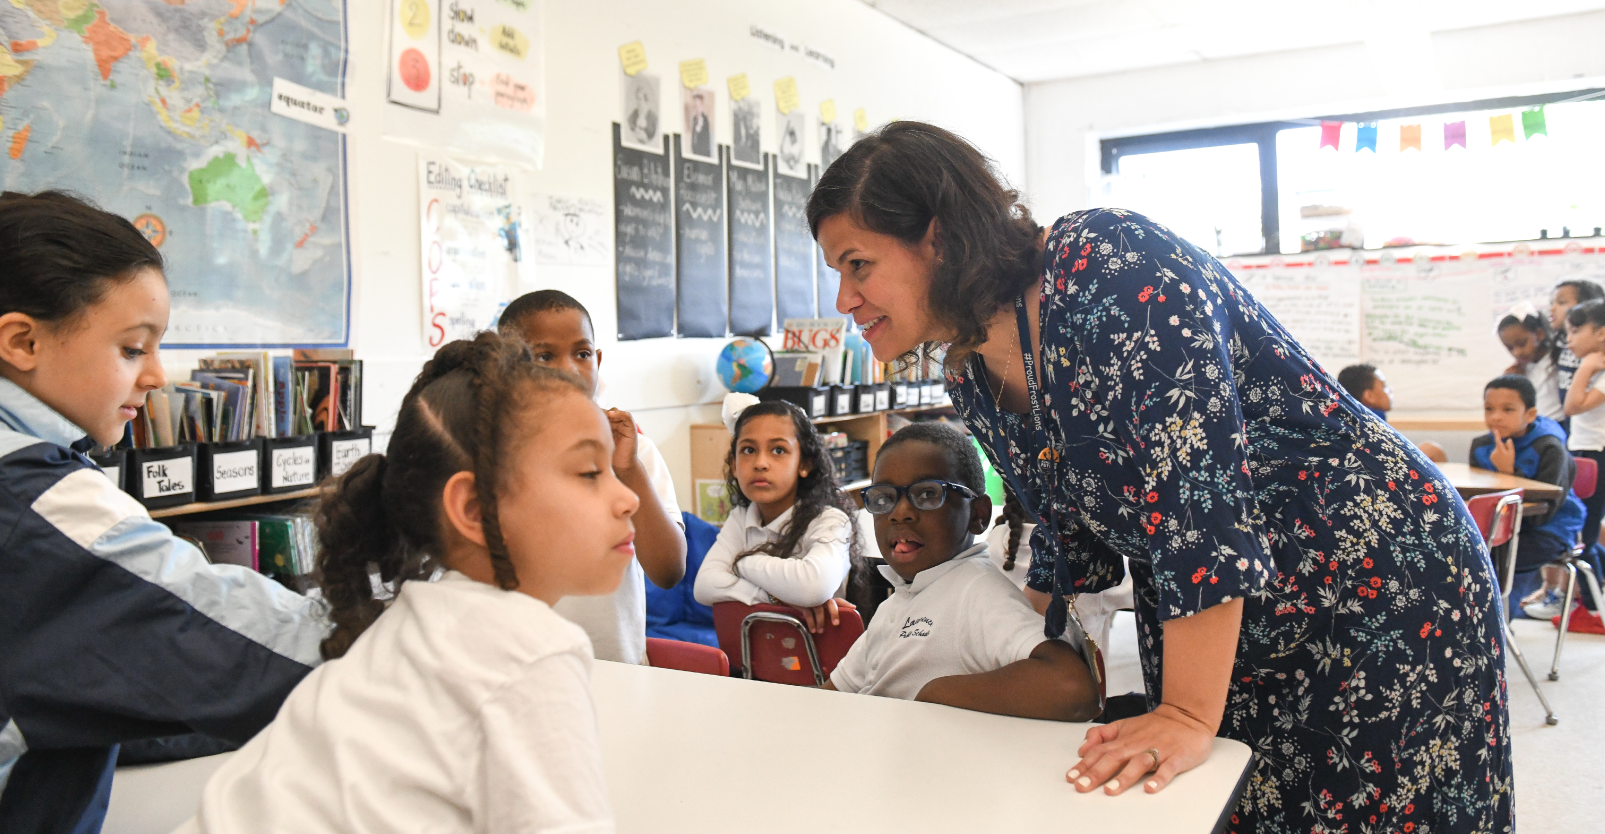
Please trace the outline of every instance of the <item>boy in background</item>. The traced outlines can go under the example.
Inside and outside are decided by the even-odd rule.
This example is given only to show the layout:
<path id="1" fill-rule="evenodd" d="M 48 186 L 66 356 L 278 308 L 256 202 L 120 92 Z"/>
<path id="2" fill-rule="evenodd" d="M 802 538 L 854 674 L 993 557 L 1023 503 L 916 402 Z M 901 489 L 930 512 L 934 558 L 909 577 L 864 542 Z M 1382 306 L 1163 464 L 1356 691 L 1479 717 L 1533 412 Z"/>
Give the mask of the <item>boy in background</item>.
<path id="1" fill-rule="evenodd" d="M 1556 485 L 1565 490 L 1563 498 L 1550 502 L 1545 514 L 1523 519 L 1511 592 L 1511 617 L 1521 617 L 1524 601 L 1530 609 L 1540 600 L 1524 598 L 1540 584 L 1539 569 L 1569 554 L 1583 523 L 1586 512 L 1581 501 L 1570 491 L 1576 467 L 1566 447 L 1566 434 L 1557 422 L 1537 413 L 1535 387 L 1525 375 L 1507 374 L 1488 382 L 1484 394 L 1484 414 L 1489 433 L 1475 438 L 1470 445 L 1471 465 Z M 1557 584 L 1546 575 L 1560 573 L 1546 570 L 1542 590 L 1533 596 L 1558 595 Z M 1585 605 L 1593 606 L 1584 587 Z"/>
<path id="2" fill-rule="evenodd" d="M 1353 397 L 1376 414 L 1383 422 L 1387 422 L 1387 412 L 1392 409 L 1391 389 L 1382 373 L 1375 366 L 1368 364 L 1358 364 L 1346 367 L 1338 373 L 1337 381 Z"/>
<path id="3" fill-rule="evenodd" d="M 607 411 L 616 445 L 613 466 L 616 476 L 636 493 L 641 504 L 634 516 L 636 554 L 616 592 L 600 597 L 566 597 L 553 606 L 556 612 L 587 631 L 598 659 L 640 664 L 645 658 L 646 603 L 644 577 L 660 588 L 672 588 L 683 578 L 687 564 L 684 528 L 668 468 L 655 444 L 637 428 L 630 413 L 614 408 Z M 597 393 L 602 352 L 595 346 L 594 328 L 587 309 L 568 294 L 555 290 L 542 290 L 524 295 L 507 305 L 497 325 L 499 333 L 519 336 L 530 348 L 536 362 L 576 374 L 586 382 L 593 400 Z"/>
<path id="4" fill-rule="evenodd" d="M 1044 620 L 993 562 L 984 542 L 975 543 L 975 535 L 985 533 L 992 509 L 980 460 L 969 440 L 950 426 L 932 421 L 907 426 L 884 443 L 875 459 L 875 484 L 863 490 L 865 508 L 873 515 L 876 541 L 887 564 L 879 569 L 894 587 L 894 594 L 881 604 L 866 631 L 831 674 L 827 689 L 937 703 L 990 713 L 1063 721 L 1088 721 L 1100 712 L 1099 688 L 1076 645 L 1044 636 Z M 1072 620 L 1065 637 L 1078 642 L 1085 639 Z"/>

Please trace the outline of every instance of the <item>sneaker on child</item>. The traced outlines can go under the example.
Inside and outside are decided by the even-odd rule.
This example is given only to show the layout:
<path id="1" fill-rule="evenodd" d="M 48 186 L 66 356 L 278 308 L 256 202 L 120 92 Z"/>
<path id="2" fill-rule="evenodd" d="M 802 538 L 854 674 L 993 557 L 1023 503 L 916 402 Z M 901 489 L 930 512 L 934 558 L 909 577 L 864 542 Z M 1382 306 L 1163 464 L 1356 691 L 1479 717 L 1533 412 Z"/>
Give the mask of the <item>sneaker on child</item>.
<path id="1" fill-rule="evenodd" d="M 1554 619 L 1559 617 L 1563 610 L 1563 601 L 1561 593 L 1556 589 L 1544 588 L 1522 600 L 1520 607 L 1527 617 L 1538 620 Z"/>

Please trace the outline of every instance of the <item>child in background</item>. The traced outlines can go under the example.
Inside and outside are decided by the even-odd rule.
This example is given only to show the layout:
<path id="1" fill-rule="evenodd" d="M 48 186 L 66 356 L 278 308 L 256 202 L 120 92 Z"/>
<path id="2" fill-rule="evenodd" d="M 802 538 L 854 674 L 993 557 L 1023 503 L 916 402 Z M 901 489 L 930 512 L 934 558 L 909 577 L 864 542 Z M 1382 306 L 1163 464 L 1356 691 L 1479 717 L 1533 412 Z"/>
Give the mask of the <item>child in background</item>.
<path id="1" fill-rule="evenodd" d="M 616 591 L 603 597 L 575 596 L 556 603 L 555 611 L 586 630 L 598 659 L 638 664 L 644 662 L 646 641 L 646 578 L 662 589 L 673 588 L 685 574 L 686 545 L 683 525 L 669 470 L 653 441 L 637 428 L 630 414 L 618 409 L 607 409 L 615 444 L 614 473 L 642 499 L 634 520 L 637 533 L 637 560 L 632 562 Z M 572 297 L 558 290 L 541 290 L 518 298 L 505 308 L 498 324 L 498 333 L 517 336 L 530 346 L 535 362 L 580 375 L 593 399 L 597 396 L 602 351 L 596 348 L 593 325 L 587 309 Z"/>
<path id="2" fill-rule="evenodd" d="M 1572 380 L 1581 360 L 1580 356 L 1573 352 L 1567 339 L 1568 327 L 1567 317 L 1570 309 L 1585 301 L 1605 299 L 1605 288 L 1592 281 L 1579 279 L 1560 282 L 1553 291 L 1549 315 L 1550 327 L 1562 349 L 1555 354 L 1556 374 L 1556 389 L 1559 397 L 1564 401 L 1570 388 Z"/>
<path id="3" fill-rule="evenodd" d="M 900 430 L 883 445 L 875 460 L 874 484 L 863 490 L 865 508 L 874 516 L 875 536 L 886 565 L 880 569 L 896 590 L 832 674 L 827 689 L 929 702 L 992 713 L 1050 720 L 1085 721 L 1099 714 L 1099 690 L 1085 660 L 1070 643 L 1044 637 L 1044 619 L 994 563 L 984 542 L 977 544 L 974 536 L 984 533 L 992 512 L 978 455 L 963 434 L 941 423 L 917 423 Z M 1067 629 L 1067 640 L 1081 641 L 1085 638 L 1072 620 Z"/>
<path id="4" fill-rule="evenodd" d="M 196 745 L 176 740 L 165 747 L 227 749 L 245 742 L 268 724 L 297 683 L 319 663 L 317 647 L 328 625 L 314 602 L 245 567 L 212 564 L 105 476 L 85 453 L 120 441 L 147 394 L 167 383 L 158 348 L 170 320 L 163 257 L 130 222 L 59 191 L 30 194 L 0 193 L 0 519 L 0 613 L 0 831 L 99 831 L 106 811 L 119 744 L 186 734 Z"/>
<path id="5" fill-rule="evenodd" d="M 1499 339 L 1516 361 L 1505 373 L 1523 375 L 1534 385 L 1537 414 L 1562 424 L 1566 420 L 1558 378 L 1556 361 L 1564 347 L 1561 339 L 1556 339 L 1545 318 L 1530 303 L 1512 311 L 1501 319 L 1496 328 Z"/>
<path id="6" fill-rule="evenodd" d="M 1512 584 L 1510 617 L 1522 616 L 1523 607 L 1536 611 L 1534 617 L 1546 619 L 1560 612 L 1546 613 L 1540 608 L 1547 596 L 1555 599 L 1551 604 L 1558 607 L 1558 571 L 1545 567 L 1569 554 L 1586 514 L 1583 503 L 1570 491 L 1576 468 L 1566 448 L 1566 435 L 1557 422 L 1538 413 L 1534 386 L 1526 376 L 1511 374 L 1494 378 L 1484 389 L 1484 414 L 1489 433 L 1472 440 L 1469 459 L 1474 466 L 1557 485 L 1564 490 L 1564 498 L 1550 502 L 1543 515 L 1524 518 L 1516 556 L 1515 577 Z M 1531 593 L 1537 583 L 1545 586 Z M 1540 582 L 1540 568 L 1545 568 Z"/>
<path id="7" fill-rule="evenodd" d="M 1392 407 L 1391 389 L 1382 373 L 1375 366 L 1368 364 L 1359 364 L 1346 367 L 1338 374 L 1338 382 L 1353 397 L 1372 411 L 1383 422 L 1387 422 L 1387 413 Z"/>
<path id="8" fill-rule="evenodd" d="M 724 417 L 733 437 L 726 463 L 727 489 L 736 506 L 707 554 L 695 580 L 694 596 L 703 605 L 732 600 L 745 604 L 781 604 L 803 609 L 810 631 L 823 631 L 825 617 L 839 625 L 837 610 L 854 562 L 861 560 L 855 506 L 836 486 L 831 460 L 814 425 L 798 407 L 782 401 L 760 402 L 749 394 L 731 394 L 726 396 Z"/>
<path id="9" fill-rule="evenodd" d="M 611 593 L 634 558 L 631 518 L 640 500 L 613 475 L 613 430 L 578 376 L 535 365 L 522 344 L 487 332 L 446 345 L 427 363 L 403 401 L 387 453 L 361 458 L 322 501 L 317 518 L 319 579 L 336 628 L 321 646 L 328 661 L 296 687 L 272 724 L 225 763 L 208 782 L 197 814 L 179 832 L 286 832 L 425 831 L 613 831 L 589 684 L 591 650 L 585 633 L 550 608 L 563 595 Z M 384 587 L 375 588 L 369 574 L 375 565 Z"/>
<path id="10" fill-rule="evenodd" d="M 1591 459 L 1605 468 L 1605 406 L 1605 391 L 1600 388 L 1602 374 L 1605 370 L 1605 301 L 1595 299 L 1575 305 L 1567 312 L 1568 348 L 1579 359 L 1564 401 L 1565 412 L 1571 417 L 1568 448 L 1575 456 Z M 1597 545 L 1602 518 L 1605 514 L 1605 489 L 1596 488 L 1594 494 L 1583 502 L 1587 511 L 1581 531 L 1581 541 L 1587 549 L 1588 558 L 1595 566 L 1600 563 Z M 1588 611 L 1575 611 L 1570 622 L 1571 630 L 1592 633 L 1605 633 L 1599 617 Z"/>

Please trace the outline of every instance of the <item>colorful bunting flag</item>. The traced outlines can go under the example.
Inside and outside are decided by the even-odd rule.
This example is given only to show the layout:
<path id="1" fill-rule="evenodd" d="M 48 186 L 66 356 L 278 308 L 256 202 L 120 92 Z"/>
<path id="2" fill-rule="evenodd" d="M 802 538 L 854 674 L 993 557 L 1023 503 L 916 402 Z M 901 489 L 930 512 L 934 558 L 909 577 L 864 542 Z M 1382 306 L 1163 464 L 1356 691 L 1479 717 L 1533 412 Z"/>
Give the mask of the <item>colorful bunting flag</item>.
<path id="1" fill-rule="evenodd" d="M 1321 148 L 1332 147 L 1335 151 L 1338 147 L 1342 126 L 1342 122 L 1321 122 Z"/>
<path id="2" fill-rule="evenodd" d="M 1400 130 L 1400 141 L 1399 148 L 1401 152 L 1412 148 L 1420 151 L 1422 147 L 1421 142 L 1421 124 L 1401 125 Z"/>
<path id="3" fill-rule="evenodd" d="M 1466 125 L 1464 121 L 1444 123 L 1444 149 L 1447 150 L 1457 145 L 1466 149 Z"/>
<path id="4" fill-rule="evenodd" d="M 1368 149 L 1375 153 L 1377 146 L 1377 124 L 1373 122 L 1359 124 L 1357 131 L 1356 152 Z"/>
<path id="5" fill-rule="evenodd" d="M 1530 138 L 1535 135 L 1547 135 L 1547 127 L 1544 109 L 1540 107 L 1522 112 L 1522 122 L 1524 133 L 1524 138 Z"/>
<path id="6" fill-rule="evenodd" d="M 1511 114 L 1502 114 L 1489 118 L 1491 144 L 1496 145 L 1502 141 L 1514 142 L 1514 134 L 1513 119 Z"/>

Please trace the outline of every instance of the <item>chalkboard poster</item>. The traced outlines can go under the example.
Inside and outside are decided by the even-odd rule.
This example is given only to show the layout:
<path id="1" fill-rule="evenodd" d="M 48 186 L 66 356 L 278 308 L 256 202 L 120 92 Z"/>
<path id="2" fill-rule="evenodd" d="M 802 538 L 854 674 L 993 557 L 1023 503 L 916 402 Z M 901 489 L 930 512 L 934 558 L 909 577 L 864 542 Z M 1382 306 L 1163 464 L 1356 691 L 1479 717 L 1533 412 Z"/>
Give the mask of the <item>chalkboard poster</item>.
<path id="1" fill-rule="evenodd" d="M 678 334 L 687 337 L 723 337 L 726 333 L 726 300 L 727 266 L 725 236 L 722 162 L 709 163 L 683 157 L 681 153 L 681 135 L 673 136 L 678 280 Z M 724 149 L 721 145 L 720 160 L 724 159 Z"/>
<path id="2" fill-rule="evenodd" d="M 807 224 L 806 206 L 810 193 L 810 182 L 805 178 L 787 176 L 776 171 L 774 178 L 774 241 L 776 272 L 777 302 L 780 320 L 816 317 L 814 265 L 816 247 Z"/>
<path id="3" fill-rule="evenodd" d="M 840 281 L 839 272 L 827 264 L 822 249 L 815 244 L 812 248 L 817 265 L 817 294 L 818 314 L 820 318 L 840 317 L 849 318 L 836 313 L 836 304 Z M 820 172 L 818 165 L 809 165 L 810 180 L 817 184 Z"/>
<path id="4" fill-rule="evenodd" d="M 662 155 L 621 146 L 619 126 L 613 123 L 613 144 L 615 184 L 616 276 L 619 340 L 629 340 L 673 335 L 675 287 L 673 217 L 667 136 Z"/>
<path id="5" fill-rule="evenodd" d="M 730 332 L 738 335 L 763 336 L 771 334 L 774 314 L 774 261 L 771 254 L 770 207 L 770 171 L 773 164 L 772 155 L 765 154 L 763 171 L 737 166 L 726 167 L 729 208 L 730 270 Z"/>

